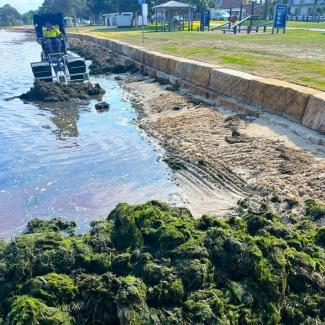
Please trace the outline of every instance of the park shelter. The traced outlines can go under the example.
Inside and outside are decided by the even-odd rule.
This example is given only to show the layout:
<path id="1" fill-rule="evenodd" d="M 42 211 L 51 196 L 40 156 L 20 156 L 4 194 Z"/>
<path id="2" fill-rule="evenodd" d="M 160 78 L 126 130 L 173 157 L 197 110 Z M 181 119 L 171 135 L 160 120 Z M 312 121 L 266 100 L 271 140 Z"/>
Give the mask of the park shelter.
<path id="1" fill-rule="evenodd" d="M 158 25 L 160 22 L 160 31 L 173 31 L 180 30 L 184 31 L 186 26 L 189 31 L 193 30 L 193 20 L 194 12 L 197 8 L 194 6 L 189 4 L 176 1 L 170 1 L 154 7 L 155 12 L 156 30 L 158 32 Z"/>

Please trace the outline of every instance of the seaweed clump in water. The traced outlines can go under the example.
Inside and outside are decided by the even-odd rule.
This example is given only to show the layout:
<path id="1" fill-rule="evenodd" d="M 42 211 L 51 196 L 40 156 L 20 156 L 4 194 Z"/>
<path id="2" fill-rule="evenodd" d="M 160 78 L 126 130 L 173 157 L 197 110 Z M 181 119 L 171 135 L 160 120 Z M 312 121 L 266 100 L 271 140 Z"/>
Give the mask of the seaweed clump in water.
<path id="1" fill-rule="evenodd" d="M 43 81 L 36 81 L 31 89 L 27 92 L 18 97 L 21 99 L 27 101 L 50 102 L 67 102 L 73 100 L 88 100 L 92 98 L 101 98 L 105 92 L 98 83 L 94 85 L 89 82 L 85 83 L 73 83 L 68 85 L 57 83 L 51 83 Z"/>
<path id="2" fill-rule="evenodd" d="M 316 226 L 308 215 L 285 225 L 280 216 L 270 212 L 265 205 L 260 210 L 241 207 L 239 214 L 223 221 L 209 215 L 195 220 L 187 209 L 173 208 L 161 202 L 153 201 L 143 205 L 119 204 L 105 220 L 92 222 L 89 232 L 81 235 L 74 232 L 75 224 L 55 219 L 50 221 L 34 220 L 29 223 L 25 233 L 8 242 L 0 242 L 0 319 L 6 324 L 208 324 L 318 324 L 325 322 L 325 260 L 325 228 Z"/>

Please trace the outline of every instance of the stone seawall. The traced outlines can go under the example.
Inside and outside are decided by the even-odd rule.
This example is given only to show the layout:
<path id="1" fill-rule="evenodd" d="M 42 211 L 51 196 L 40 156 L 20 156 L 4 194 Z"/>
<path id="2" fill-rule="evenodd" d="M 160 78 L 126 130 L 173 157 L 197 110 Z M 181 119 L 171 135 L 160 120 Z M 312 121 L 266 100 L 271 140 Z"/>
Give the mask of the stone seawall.
<path id="1" fill-rule="evenodd" d="M 155 51 L 151 51 L 142 47 L 129 44 L 118 40 L 114 40 L 86 35 L 74 34 L 69 35 L 91 43 L 108 48 L 123 57 L 127 60 L 131 60 L 142 72 L 152 77 L 167 80 L 171 83 L 183 86 L 200 95 L 213 99 L 221 95 L 229 97 L 264 110 L 278 114 L 314 130 L 325 133 L 325 93 L 318 90 L 274 79 L 264 78 L 235 70 L 222 68 L 218 66 L 197 61 L 172 56 Z"/>

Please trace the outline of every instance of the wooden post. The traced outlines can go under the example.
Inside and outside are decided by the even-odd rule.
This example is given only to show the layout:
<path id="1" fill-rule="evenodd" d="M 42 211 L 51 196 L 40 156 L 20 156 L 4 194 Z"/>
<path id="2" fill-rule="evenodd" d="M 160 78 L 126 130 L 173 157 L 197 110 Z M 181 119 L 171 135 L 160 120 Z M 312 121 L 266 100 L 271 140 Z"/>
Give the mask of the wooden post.
<path id="1" fill-rule="evenodd" d="M 253 23 L 254 8 L 255 2 L 252 2 L 251 7 L 251 16 L 250 23 L 250 27 L 252 27 Z"/>
<path id="2" fill-rule="evenodd" d="M 191 21 L 190 12 L 188 12 L 187 15 L 188 29 L 188 31 L 191 31 Z"/>
<path id="3" fill-rule="evenodd" d="M 242 13 L 243 7 L 243 3 L 240 4 L 240 8 L 239 21 L 243 20 L 242 19 Z M 241 27 L 241 23 L 238 27 L 238 32 L 240 32 Z"/>
<path id="4" fill-rule="evenodd" d="M 168 27 L 170 33 L 171 31 L 172 20 L 171 17 L 171 11 L 169 10 L 167 10 L 168 16 Z"/>

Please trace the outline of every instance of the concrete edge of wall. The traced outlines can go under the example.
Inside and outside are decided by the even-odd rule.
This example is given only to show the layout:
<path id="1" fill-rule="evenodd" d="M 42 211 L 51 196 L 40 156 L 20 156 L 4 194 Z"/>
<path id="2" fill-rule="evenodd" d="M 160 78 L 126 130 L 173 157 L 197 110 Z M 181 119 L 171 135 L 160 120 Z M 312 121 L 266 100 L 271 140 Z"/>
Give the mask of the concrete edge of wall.
<path id="1" fill-rule="evenodd" d="M 218 66 L 197 61 L 172 56 L 155 51 L 151 51 L 140 46 L 131 45 L 122 41 L 103 38 L 80 34 L 69 34 L 72 36 L 97 45 L 105 47 L 122 56 L 133 61 L 144 72 L 150 76 L 159 78 L 159 74 L 164 74 L 169 75 L 168 80 L 174 79 L 196 93 L 207 93 L 212 98 L 214 93 L 218 96 L 225 96 L 239 100 L 245 103 L 270 112 L 278 114 L 319 132 L 325 133 L 325 92 L 279 80 L 264 78 L 235 70 L 222 68 Z"/>

